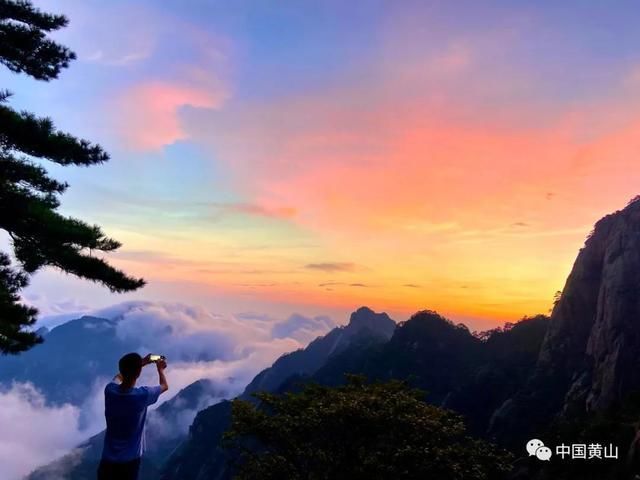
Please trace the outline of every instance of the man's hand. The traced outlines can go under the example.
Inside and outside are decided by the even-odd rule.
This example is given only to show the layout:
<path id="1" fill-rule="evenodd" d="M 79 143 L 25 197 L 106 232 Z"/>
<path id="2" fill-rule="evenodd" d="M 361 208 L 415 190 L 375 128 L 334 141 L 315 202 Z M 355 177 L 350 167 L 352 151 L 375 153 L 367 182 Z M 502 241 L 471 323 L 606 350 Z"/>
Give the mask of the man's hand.
<path id="1" fill-rule="evenodd" d="M 159 379 L 159 385 L 160 385 L 162 389 L 162 393 L 166 392 L 169 388 L 164 372 L 167 366 L 166 359 L 162 359 L 156 362 L 156 363 Z"/>
<path id="2" fill-rule="evenodd" d="M 150 358 L 151 356 L 151 354 L 147 354 L 142 360 L 142 365 L 143 367 L 151 363 L 153 363 Z"/>

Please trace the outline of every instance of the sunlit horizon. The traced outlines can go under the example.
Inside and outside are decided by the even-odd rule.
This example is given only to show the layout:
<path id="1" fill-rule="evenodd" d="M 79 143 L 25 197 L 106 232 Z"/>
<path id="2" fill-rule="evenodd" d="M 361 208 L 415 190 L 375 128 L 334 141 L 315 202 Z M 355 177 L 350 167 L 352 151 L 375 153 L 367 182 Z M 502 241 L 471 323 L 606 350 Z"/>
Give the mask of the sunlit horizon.
<path id="1" fill-rule="evenodd" d="M 275 316 L 328 314 L 341 323 L 362 304 L 402 321 L 416 311 L 428 308 L 479 330 L 550 310 L 555 292 L 562 289 L 578 252 L 597 219 L 622 208 L 640 192 L 638 91 L 640 87 L 640 34 L 630 8 L 575 3 L 456 2 L 324 2 L 315 5 L 296 2 L 235 2 L 233 6 L 203 2 L 110 2 L 36 1 L 38 7 L 68 15 L 71 25 L 54 37 L 78 53 L 78 60 L 54 82 L 44 83 L 2 71 L 3 84 L 14 93 L 11 105 L 53 118 L 59 128 L 100 143 L 113 157 L 107 164 L 90 169 L 51 167 L 55 176 L 70 183 L 60 211 L 98 224 L 125 245 L 109 258 L 113 264 L 149 281 L 147 288 L 120 296 L 49 270 L 37 274 L 24 296 L 46 316 L 93 310 L 132 299 L 193 303 L 223 314 L 253 311 Z"/>

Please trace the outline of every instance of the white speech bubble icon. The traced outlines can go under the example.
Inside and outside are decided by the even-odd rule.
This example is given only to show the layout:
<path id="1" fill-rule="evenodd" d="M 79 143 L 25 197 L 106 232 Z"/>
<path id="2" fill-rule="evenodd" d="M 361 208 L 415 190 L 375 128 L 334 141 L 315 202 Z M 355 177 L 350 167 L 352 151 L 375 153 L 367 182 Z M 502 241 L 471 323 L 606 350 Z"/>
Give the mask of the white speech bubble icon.
<path id="1" fill-rule="evenodd" d="M 537 458 L 540 460 L 545 461 L 549 461 L 552 455 L 551 449 L 545 446 L 542 446 L 537 449 L 535 453 Z"/>
<path id="2" fill-rule="evenodd" d="M 539 448 L 544 446 L 544 444 L 541 440 L 537 439 L 532 439 L 528 441 L 526 445 L 526 449 L 529 454 L 529 456 L 533 456 L 536 455 L 536 450 Z"/>

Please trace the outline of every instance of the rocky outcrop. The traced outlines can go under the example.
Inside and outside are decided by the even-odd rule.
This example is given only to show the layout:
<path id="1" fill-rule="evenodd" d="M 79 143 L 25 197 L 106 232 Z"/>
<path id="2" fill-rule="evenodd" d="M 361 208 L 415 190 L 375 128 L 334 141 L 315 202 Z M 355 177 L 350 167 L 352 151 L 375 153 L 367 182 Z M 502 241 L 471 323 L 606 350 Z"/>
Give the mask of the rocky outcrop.
<path id="1" fill-rule="evenodd" d="M 524 319 L 503 329 L 496 329 L 483 340 L 469 331 L 464 325 L 457 325 L 433 311 L 423 311 L 415 314 L 408 320 L 399 324 L 390 341 L 383 345 L 373 347 L 366 345 L 349 348 L 343 354 L 334 356 L 312 376 L 312 381 L 325 385 L 336 385 L 345 382 L 344 373 L 362 374 L 372 380 L 402 379 L 423 390 L 429 403 L 454 410 L 463 415 L 470 431 L 478 435 L 485 435 L 491 414 L 507 399 L 513 396 L 525 383 L 534 369 L 542 341 L 550 319 L 542 315 Z"/>
<path id="2" fill-rule="evenodd" d="M 624 209 L 605 217 L 598 222 L 579 253 L 561 296 L 554 308 L 534 373 L 523 390 L 507 402 L 497 411 L 492 420 L 492 431 L 499 436 L 508 436 L 508 432 L 518 432 L 524 438 L 529 432 L 538 430 L 556 416 L 574 416 L 605 409 L 640 387 L 640 269 L 640 199 L 635 199 Z"/>
<path id="3" fill-rule="evenodd" d="M 366 307 L 361 307 L 351 314 L 349 324 L 335 328 L 325 335 L 314 340 L 305 348 L 283 355 L 270 367 L 259 373 L 246 388 L 241 397 L 245 399 L 250 399 L 252 394 L 258 391 L 266 391 L 275 392 L 288 379 L 293 376 L 308 376 L 314 374 L 327 360 L 330 356 L 339 354 L 349 347 L 355 338 L 371 337 L 379 341 L 384 342 L 390 339 L 396 327 L 396 323 L 385 313 L 377 313 Z"/>

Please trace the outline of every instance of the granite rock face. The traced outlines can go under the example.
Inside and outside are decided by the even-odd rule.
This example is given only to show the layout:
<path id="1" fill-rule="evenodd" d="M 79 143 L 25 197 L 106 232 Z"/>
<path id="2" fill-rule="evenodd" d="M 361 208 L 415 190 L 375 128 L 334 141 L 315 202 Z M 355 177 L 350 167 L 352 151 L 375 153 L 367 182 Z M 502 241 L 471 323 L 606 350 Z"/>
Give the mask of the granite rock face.
<path id="1" fill-rule="evenodd" d="M 635 200 L 625 209 L 603 218 L 596 225 L 594 231 L 579 254 L 560 300 L 553 312 L 550 326 L 540 354 L 539 368 L 549 370 L 555 368 L 562 369 L 569 384 L 563 407 L 564 412 L 574 408 L 585 411 L 602 410 L 632 391 L 640 388 L 640 316 L 640 201 Z"/>
<path id="2" fill-rule="evenodd" d="M 640 199 L 635 199 L 624 209 L 604 217 L 598 222 L 579 253 L 559 300 L 554 307 L 549 325 L 534 372 L 526 386 L 496 412 L 492 421 L 494 433 L 500 438 L 506 431 L 531 432 L 559 416 L 571 416 L 605 409 L 632 392 L 640 389 L 640 293 Z M 524 418 L 531 422 L 527 429 L 522 423 Z"/>

